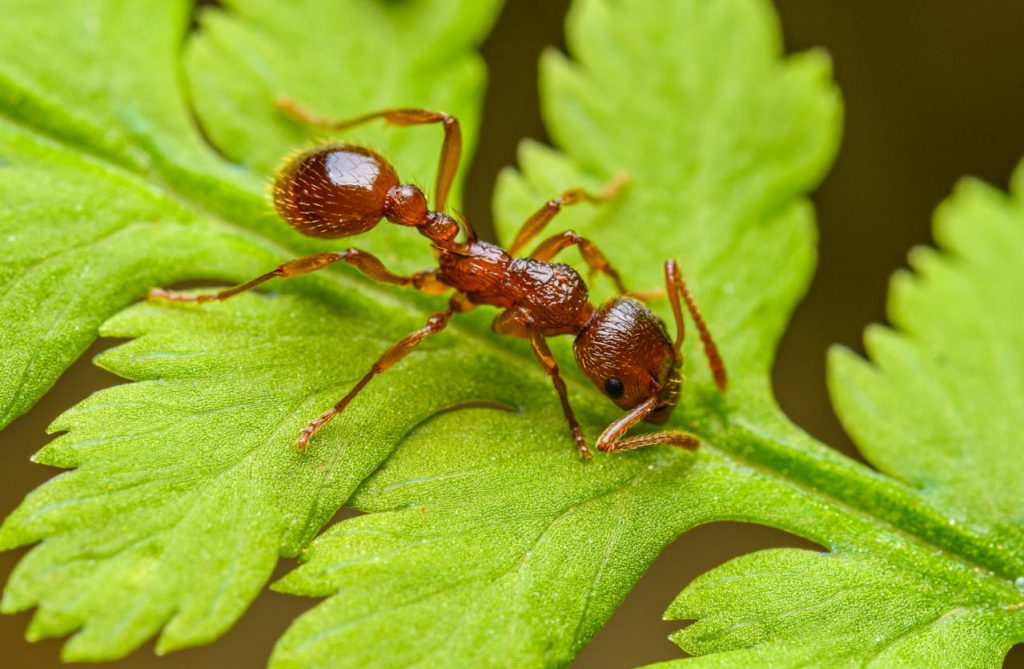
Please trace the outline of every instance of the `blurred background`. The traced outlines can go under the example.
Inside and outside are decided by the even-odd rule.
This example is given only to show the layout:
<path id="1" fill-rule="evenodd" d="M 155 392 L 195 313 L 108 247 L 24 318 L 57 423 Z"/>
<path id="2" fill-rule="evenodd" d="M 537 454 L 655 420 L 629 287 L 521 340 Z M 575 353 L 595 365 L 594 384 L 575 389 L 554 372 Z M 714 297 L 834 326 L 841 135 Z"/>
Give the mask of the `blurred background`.
<path id="1" fill-rule="evenodd" d="M 869 322 L 883 322 L 888 275 L 902 267 L 911 246 L 930 243 L 930 214 L 962 175 L 974 175 L 1003 188 L 1024 149 L 1024 8 L 1018 0 L 937 3 L 932 0 L 825 2 L 818 0 L 776 0 L 789 51 L 820 47 L 830 51 L 846 108 L 846 125 L 839 159 L 815 197 L 820 231 L 819 266 L 812 285 L 784 337 L 774 370 L 775 387 L 783 410 L 815 437 L 857 457 L 831 411 L 825 388 L 825 352 L 836 342 L 861 351 L 861 332 Z M 489 219 L 492 186 L 499 168 L 514 163 L 516 142 L 525 137 L 547 140 L 537 110 L 536 61 L 546 46 L 564 47 L 562 24 L 569 0 L 511 0 L 482 50 L 491 71 L 479 149 L 470 169 L 465 207 L 467 215 L 482 228 Z M 702 527 L 681 537 L 661 555 L 602 631 L 572 665 L 577 669 L 631 667 L 681 654 L 665 637 L 680 625 L 660 620 L 669 602 L 696 575 L 735 556 L 766 546 L 808 546 L 798 538 L 757 526 L 723 523 Z M 46 440 L 44 429 L 60 412 L 97 389 L 118 382 L 117 378 L 93 367 L 88 360 L 105 345 L 101 342 L 65 374 L 56 389 L 0 436 L 0 514 L 7 515 L 24 495 L 54 472 L 27 460 Z M 110 667 L 263 667 L 273 644 L 291 620 L 316 602 L 266 592 L 228 635 L 208 647 L 156 658 L 151 645 Z M 22 639 L 30 615 L 0 616 L 0 667 L 58 667 L 59 640 L 28 644 Z M 0 582 L 4 582 L 23 551 L 0 554 Z M 1006 666 L 1024 667 L 1024 650 L 1012 650 Z M 292 561 L 282 561 L 278 574 L 291 569 Z"/>

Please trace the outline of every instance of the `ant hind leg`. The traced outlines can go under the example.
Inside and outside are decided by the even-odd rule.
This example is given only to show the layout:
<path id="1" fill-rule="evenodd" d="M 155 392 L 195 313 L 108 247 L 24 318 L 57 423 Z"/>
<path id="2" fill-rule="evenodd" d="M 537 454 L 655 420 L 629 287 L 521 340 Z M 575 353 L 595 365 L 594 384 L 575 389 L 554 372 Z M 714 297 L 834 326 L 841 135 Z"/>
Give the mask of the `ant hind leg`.
<path id="1" fill-rule="evenodd" d="M 444 136 L 438 167 L 435 189 L 435 210 L 443 211 L 460 160 L 462 143 L 460 126 L 457 119 L 442 112 L 423 109 L 389 109 L 362 115 L 351 119 L 335 120 L 322 117 L 287 98 L 283 97 L 277 99 L 277 105 L 280 110 L 295 120 L 308 125 L 334 130 L 343 130 L 380 118 L 393 125 L 406 126 L 439 123 L 443 124 Z"/>
<path id="2" fill-rule="evenodd" d="M 436 276 L 436 271 L 422 271 L 409 276 L 396 275 L 389 271 L 377 257 L 358 249 L 353 248 L 340 252 L 327 252 L 310 255 L 287 262 L 264 274 L 242 284 L 213 293 L 193 294 L 167 290 L 160 288 L 151 288 L 148 294 L 148 299 L 178 302 L 199 302 L 220 301 L 252 289 L 273 278 L 285 278 L 307 274 L 326 267 L 336 262 L 343 261 L 356 267 L 370 278 L 380 282 L 398 285 L 411 285 L 415 288 L 424 292 L 435 294 L 446 293 L 449 287 L 441 283 Z"/>
<path id="3" fill-rule="evenodd" d="M 446 328 L 452 314 L 470 310 L 474 306 L 458 294 L 451 299 L 448 310 L 433 313 L 423 327 L 407 335 L 387 349 L 344 397 L 331 408 L 309 423 L 302 431 L 295 444 L 299 451 L 304 451 L 313 435 L 335 416 L 343 411 L 346 407 L 374 377 L 383 373 L 406 356 L 428 336 L 440 332 Z"/>

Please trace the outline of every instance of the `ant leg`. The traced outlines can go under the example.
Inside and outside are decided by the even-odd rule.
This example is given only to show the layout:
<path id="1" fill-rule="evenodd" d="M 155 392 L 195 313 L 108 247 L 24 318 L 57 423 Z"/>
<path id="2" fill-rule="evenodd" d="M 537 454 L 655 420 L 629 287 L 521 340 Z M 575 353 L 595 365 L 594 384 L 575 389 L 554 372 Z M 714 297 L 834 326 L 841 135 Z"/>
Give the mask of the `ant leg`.
<path id="1" fill-rule="evenodd" d="M 579 247 L 581 254 L 591 271 L 591 282 L 595 273 L 602 273 L 608 276 L 615 284 L 618 291 L 623 294 L 628 292 L 617 270 L 612 266 L 603 253 L 592 241 L 578 235 L 573 231 L 567 231 L 544 240 L 531 254 L 530 258 L 542 261 L 549 261 L 564 249 L 574 245 Z"/>
<path id="2" fill-rule="evenodd" d="M 443 123 L 444 136 L 438 168 L 435 191 L 435 211 L 444 211 L 448 194 L 460 160 L 462 141 L 459 123 L 457 119 L 442 112 L 420 109 L 392 109 L 375 112 L 344 120 L 335 120 L 322 117 L 300 106 L 288 98 L 281 97 L 277 101 L 277 105 L 280 110 L 296 120 L 306 124 L 333 130 L 347 129 L 377 119 L 382 119 L 393 125 L 407 126 L 436 123 Z"/>
<path id="3" fill-rule="evenodd" d="M 592 203 L 601 203 L 615 196 L 628 180 L 626 173 L 619 172 L 601 192 L 595 195 L 578 188 L 565 191 L 558 197 L 547 202 L 524 222 L 513 241 L 506 250 L 513 256 L 524 247 L 543 230 L 546 225 L 559 213 L 562 207 L 577 204 L 584 201 Z"/>
<path id="4" fill-rule="evenodd" d="M 353 248 L 342 252 L 324 252 L 296 259 L 280 265 L 274 269 L 247 282 L 215 293 L 199 294 L 184 293 L 157 288 L 150 289 L 147 298 L 179 302 L 200 302 L 219 301 L 249 290 L 271 279 L 279 277 L 285 278 L 307 274 L 318 270 L 340 261 L 344 261 L 356 267 L 370 278 L 380 282 L 398 285 L 410 285 L 419 290 L 433 294 L 440 294 L 450 289 L 436 278 L 436 270 L 418 272 L 411 276 L 401 276 L 391 273 L 374 255 Z"/>
<path id="5" fill-rule="evenodd" d="M 685 283 L 674 259 L 667 259 L 664 265 L 666 288 L 673 312 L 677 327 L 677 335 L 674 347 L 678 360 L 681 346 L 685 337 L 685 327 L 679 297 L 682 297 L 697 327 L 716 385 L 721 391 L 725 391 L 727 384 L 727 376 L 723 361 L 707 327 Z"/>
<path id="6" fill-rule="evenodd" d="M 522 311 L 517 309 L 509 309 L 498 316 L 493 325 L 494 332 L 516 336 L 529 336 L 532 349 L 538 361 L 550 377 L 559 397 L 562 409 L 581 457 L 589 460 L 592 456 L 569 401 L 566 386 L 560 375 L 558 365 L 543 336 L 532 325 L 532 319 Z"/>
<path id="7" fill-rule="evenodd" d="M 460 295 L 455 295 L 451 300 L 447 310 L 431 314 L 425 326 L 409 334 L 394 344 L 382 355 L 344 397 L 330 409 L 309 423 L 302 431 L 295 444 L 300 451 L 305 450 L 310 439 L 321 427 L 343 410 L 374 377 L 381 374 L 401 360 L 429 335 L 440 332 L 447 326 L 451 316 L 455 313 L 469 310 L 475 307 Z"/>
<path id="8" fill-rule="evenodd" d="M 692 435 L 678 431 L 665 431 L 642 435 L 620 440 L 623 435 L 656 407 L 658 400 L 657 396 L 653 396 L 607 427 L 597 440 L 596 445 L 597 449 L 603 452 L 611 453 L 635 449 L 654 444 L 667 444 L 694 451 L 699 445 L 699 440 Z"/>
<path id="9" fill-rule="evenodd" d="M 592 456 L 568 398 L 566 385 L 560 375 L 558 366 L 543 336 L 533 329 L 529 327 L 531 346 L 537 359 L 551 378 L 559 397 L 563 412 L 568 423 L 581 458 L 589 460 Z"/>
<path id="10" fill-rule="evenodd" d="M 665 292 L 661 289 L 652 289 L 648 290 L 637 290 L 629 291 L 629 295 L 643 302 L 651 302 L 659 300 L 665 297 Z"/>
<path id="11" fill-rule="evenodd" d="M 699 446 L 699 440 L 691 434 L 677 431 L 664 431 L 628 438 L 611 444 L 605 448 L 604 452 L 612 453 L 636 449 L 651 445 L 662 444 L 671 445 L 689 450 L 696 450 Z"/>

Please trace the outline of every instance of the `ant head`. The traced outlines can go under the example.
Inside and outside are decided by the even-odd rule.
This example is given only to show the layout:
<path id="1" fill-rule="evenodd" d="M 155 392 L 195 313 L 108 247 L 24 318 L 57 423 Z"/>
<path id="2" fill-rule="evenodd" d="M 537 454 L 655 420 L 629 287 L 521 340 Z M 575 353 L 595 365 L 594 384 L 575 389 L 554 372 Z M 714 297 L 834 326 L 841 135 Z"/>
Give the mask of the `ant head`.
<path id="1" fill-rule="evenodd" d="M 660 399 L 654 410 L 645 418 L 648 422 L 661 423 L 668 419 L 678 400 L 680 385 L 680 357 L 671 340 L 662 321 L 641 302 L 630 297 L 620 297 L 607 302 L 598 309 L 574 342 L 574 352 L 578 365 L 597 387 L 625 411 L 634 408 L 654 395 Z"/>

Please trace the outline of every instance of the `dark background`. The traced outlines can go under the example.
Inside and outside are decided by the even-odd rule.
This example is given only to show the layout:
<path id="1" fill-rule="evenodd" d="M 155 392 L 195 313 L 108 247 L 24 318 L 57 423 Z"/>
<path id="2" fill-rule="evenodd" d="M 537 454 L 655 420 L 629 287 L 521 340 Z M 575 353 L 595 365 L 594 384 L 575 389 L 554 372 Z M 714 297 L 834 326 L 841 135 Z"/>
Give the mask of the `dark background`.
<path id="1" fill-rule="evenodd" d="M 975 175 L 1003 188 L 1024 150 L 1024 9 L 1018 0 L 937 3 L 932 0 L 825 2 L 818 0 L 777 0 L 789 51 L 821 46 L 830 51 L 846 105 L 846 128 L 838 162 L 815 196 L 820 230 L 820 260 L 814 281 L 785 335 L 774 371 L 775 387 L 784 410 L 811 434 L 851 454 L 855 453 L 831 412 L 824 384 L 824 355 L 829 344 L 839 343 L 861 350 L 861 331 L 869 322 L 883 322 L 888 275 L 905 265 L 906 252 L 915 244 L 930 243 L 930 214 L 961 175 Z M 547 45 L 564 46 L 561 27 L 568 0 L 508 0 L 508 6 L 483 50 L 491 71 L 480 145 L 469 176 L 465 209 L 480 228 L 490 219 L 490 196 L 497 170 L 515 160 L 515 144 L 523 137 L 546 139 L 537 111 L 536 62 L 540 50 Z M 681 655 L 665 637 L 679 625 L 660 621 L 667 604 L 694 576 L 734 556 L 765 546 L 807 545 L 778 531 L 748 525 L 717 523 L 687 533 L 666 550 L 573 667 L 629 667 Z M 2 434 L 0 453 L 0 515 L 6 515 L 27 492 L 50 476 L 52 471 L 27 460 L 46 440 L 44 429 L 56 415 L 93 391 L 118 380 L 88 363 L 100 344 L 66 373 L 55 390 Z M 295 616 L 316 602 L 266 592 L 227 636 L 208 647 L 155 658 L 151 645 L 113 667 L 262 667 L 275 640 Z M 59 642 L 53 640 L 30 645 L 21 639 L 30 615 L 0 616 L 0 667 L 57 666 Z M 22 550 L 0 555 L 0 582 L 5 581 Z M 1016 648 L 1006 665 L 1024 667 L 1024 652 Z M 286 560 L 279 574 L 292 567 Z"/>

